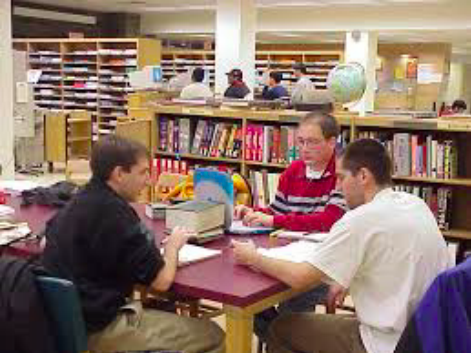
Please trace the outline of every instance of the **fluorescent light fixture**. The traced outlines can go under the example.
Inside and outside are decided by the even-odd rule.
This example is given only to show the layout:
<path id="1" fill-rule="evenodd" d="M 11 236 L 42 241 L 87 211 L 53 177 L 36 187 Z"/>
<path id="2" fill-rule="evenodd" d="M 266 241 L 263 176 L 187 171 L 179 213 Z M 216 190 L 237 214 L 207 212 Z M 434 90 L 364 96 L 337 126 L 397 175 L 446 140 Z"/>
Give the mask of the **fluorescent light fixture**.
<path id="1" fill-rule="evenodd" d="M 51 20 L 78 23 L 89 25 L 94 25 L 98 22 L 95 16 L 75 14 L 48 10 L 36 9 L 24 7 L 14 6 L 13 15 Z"/>

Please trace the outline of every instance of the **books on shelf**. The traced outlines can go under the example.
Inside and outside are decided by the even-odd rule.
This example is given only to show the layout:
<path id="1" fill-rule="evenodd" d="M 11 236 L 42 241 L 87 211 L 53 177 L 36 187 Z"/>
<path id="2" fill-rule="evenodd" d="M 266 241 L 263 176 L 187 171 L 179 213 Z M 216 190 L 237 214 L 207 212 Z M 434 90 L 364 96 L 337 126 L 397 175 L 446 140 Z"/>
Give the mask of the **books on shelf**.
<path id="1" fill-rule="evenodd" d="M 248 124 L 246 130 L 245 160 L 267 163 L 275 163 L 277 164 L 290 163 L 298 158 L 298 150 L 296 146 L 296 127 L 292 126 L 273 126 L 257 124 Z"/>
<path id="2" fill-rule="evenodd" d="M 441 230 L 446 230 L 450 229 L 451 222 L 452 200 L 453 190 L 449 187 L 438 187 L 417 185 L 399 184 L 394 185 L 394 190 L 407 192 L 415 195 L 423 199 L 429 207 L 437 220 L 438 225 Z"/>
<path id="3" fill-rule="evenodd" d="M 418 134 L 405 132 L 391 134 L 374 131 L 364 131 L 359 133 L 359 138 L 372 138 L 377 139 L 383 143 L 388 150 L 393 161 L 394 169 L 394 175 L 398 177 L 423 177 L 439 179 L 452 179 L 458 177 L 458 150 L 456 141 L 449 138 L 440 138 L 431 134 Z"/>
<path id="4" fill-rule="evenodd" d="M 239 158 L 241 154 L 242 142 L 242 128 L 238 123 L 218 122 L 205 119 L 200 119 L 196 121 L 185 118 L 174 119 L 167 117 L 161 117 L 159 120 L 159 150 L 164 152 L 179 153 L 189 153 L 206 157 L 225 158 Z"/>
<path id="5" fill-rule="evenodd" d="M 281 173 L 273 172 L 269 172 L 265 169 L 259 170 L 249 170 L 249 184 L 250 182 L 255 207 L 267 207 L 270 203 L 274 201 L 276 193 L 278 188 L 279 180 Z"/>

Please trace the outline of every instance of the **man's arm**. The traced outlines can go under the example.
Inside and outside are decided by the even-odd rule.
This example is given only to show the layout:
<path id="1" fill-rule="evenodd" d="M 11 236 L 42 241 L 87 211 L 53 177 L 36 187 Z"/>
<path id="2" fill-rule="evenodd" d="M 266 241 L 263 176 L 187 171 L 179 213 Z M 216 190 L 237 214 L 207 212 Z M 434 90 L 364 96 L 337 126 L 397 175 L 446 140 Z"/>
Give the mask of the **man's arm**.
<path id="1" fill-rule="evenodd" d="M 173 283 L 178 265 L 178 252 L 186 243 L 192 234 L 188 232 L 181 227 L 176 227 L 168 238 L 165 244 L 163 257 L 165 262 L 164 267 L 158 272 L 156 277 L 151 284 L 151 288 L 156 291 L 163 292 L 167 291 Z"/>
<path id="2" fill-rule="evenodd" d="M 303 290 L 318 285 L 326 277 L 324 273 L 307 262 L 299 263 L 269 258 L 264 256 L 257 252 L 255 245 L 252 241 L 246 242 L 241 242 L 233 241 L 235 259 L 240 264 L 250 266 L 285 283 L 294 289 L 299 290 Z"/>

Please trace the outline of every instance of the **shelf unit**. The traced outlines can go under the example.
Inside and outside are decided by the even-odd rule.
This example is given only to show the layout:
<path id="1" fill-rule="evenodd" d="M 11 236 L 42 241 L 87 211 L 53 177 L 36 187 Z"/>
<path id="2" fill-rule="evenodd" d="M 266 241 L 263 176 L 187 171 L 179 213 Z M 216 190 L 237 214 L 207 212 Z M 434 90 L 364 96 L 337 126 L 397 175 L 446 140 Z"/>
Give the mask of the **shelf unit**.
<path id="1" fill-rule="evenodd" d="M 283 73 L 283 84 L 290 91 L 297 80 L 294 76 L 294 71 L 292 67 L 294 63 L 304 63 L 308 71 L 308 75 L 318 89 L 325 89 L 328 74 L 330 70 L 343 61 L 343 50 L 297 50 L 292 49 L 288 50 L 256 50 L 256 92 L 263 90 L 264 81 L 263 74 L 270 70 L 276 70 Z M 165 79 L 169 79 L 178 74 L 195 67 L 202 67 L 208 70 L 210 74 L 209 82 L 212 87 L 214 85 L 215 65 L 215 52 L 208 50 L 188 50 L 164 49 L 162 55 L 162 63 L 163 75 Z"/>
<path id="2" fill-rule="evenodd" d="M 160 63 L 161 51 L 160 41 L 142 38 L 132 38 L 110 39 L 22 39 L 14 40 L 14 48 L 28 53 L 28 68 L 42 71 L 39 82 L 34 86 L 35 102 L 40 108 L 53 109 L 84 109 L 92 113 L 93 125 L 93 140 L 98 139 L 100 135 L 113 133 L 117 118 L 127 115 L 128 103 L 128 94 L 134 91 L 129 85 L 128 73 L 149 65 L 154 65 Z"/>
<path id="3" fill-rule="evenodd" d="M 153 141 L 152 147 L 153 155 L 157 158 L 167 158 L 192 164 L 219 166 L 223 165 L 239 171 L 250 179 L 252 171 L 266 171 L 266 173 L 279 173 L 286 167 L 288 163 L 269 163 L 247 160 L 245 152 L 245 148 L 248 141 L 247 126 L 254 123 L 266 126 L 278 125 L 292 126 L 298 122 L 303 113 L 291 111 L 259 111 L 223 108 L 195 107 L 173 105 L 161 106 L 143 107 L 130 110 L 130 116 L 136 114 L 136 119 L 145 119 L 152 122 L 150 128 Z M 397 176 L 393 178 L 395 183 L 434 187 L 444 186 L 452 189 L 450 228 L 442 231 L 448 241 L 454 241 L 460 244 L 460 254 L 471 249 L 471 220 L 467 214 L 467 208 L 471 201 L 471 161 L 466 161 L 465 155 L 471 151 L 471 141 L 468 137 L 471 132 L 471 120 L 445 121 L 434 119 L 418 119 L 398 117 L 360 117 L 346 113 L 335 113 L 337 118 L 348 140 L 354 140 L 365 130 L 375 131 L 379 130 L 387 133 L 402 132 L 408 132 L 422 134 L 432 134 L 451 137 L 457 140 L 459 165 L 457 177 L 449 179 L 412 176 Z M 230 122 L 241 124 L 244 132 L 243 137 L 243 152 L 239 158 L 235 159 L 208 157 L 193 154 L 164 152 L 159 150 L 159 122 L 162 118 L 185 119 L 197 121 L 203 119 L 222 122 Z"/>
<path id="4" fill-rule="evenodd" d="M 49 169 L 52 171 L 55 162 L 66 163 L 72 159 L 89 159 L 91 151 L 92 139 L 92 118 L 91 113 L 85 110 L 57 110 L 53 111 L 47 111 L 44 116 L 45 122 L 45 159 L 49 164 Z"/>

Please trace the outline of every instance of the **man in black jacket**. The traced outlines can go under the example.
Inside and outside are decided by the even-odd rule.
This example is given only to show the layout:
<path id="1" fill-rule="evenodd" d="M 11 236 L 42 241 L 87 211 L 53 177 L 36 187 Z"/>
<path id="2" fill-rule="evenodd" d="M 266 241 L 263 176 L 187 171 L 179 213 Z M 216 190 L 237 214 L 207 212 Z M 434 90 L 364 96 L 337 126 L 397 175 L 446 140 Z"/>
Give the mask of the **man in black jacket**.
<path id="1" fill-rule="evenodd" d="M 229 86 L 224 93 L 224 97 L 229 98 L 244 99 L 250 93 L 250 89 L 247 86 L 243 80 L 243 72 L 239 69 L 234 69 L 227 73 Z"/>
<path id="2" fill-rule="evenodd" d="M 43 256 L 43 264 L 53 275 L 73 281 L 78 289 L 89 337 L 89 347 L 92 352 L 138 351 L 145 350 L 178 350 L 190 353 L 209 352 L 224 352 L 224 336 L 222 330 L 215 324 L 209 321 L 181 317 L 171 313 L 154 310 L 144 310 L 139 302 L 133 302 L 128 299 L 136 283 L 160 292 L 168 290 L 174 279 L 177 266 L 179 249 L 188 241 L 189 233 L 177 227 L 168 238 L 162 256 L 155 245 L 154 237 L 143 225 L 130 203 L 135 201 L 149 180 L 149 158 L 144 146 L 117 136 L 110 136 L 99 141 L 93 151 L 90 164 L 93 176 L 87 186 L 62 210 L 46 226 L 46 246 Z"/>

